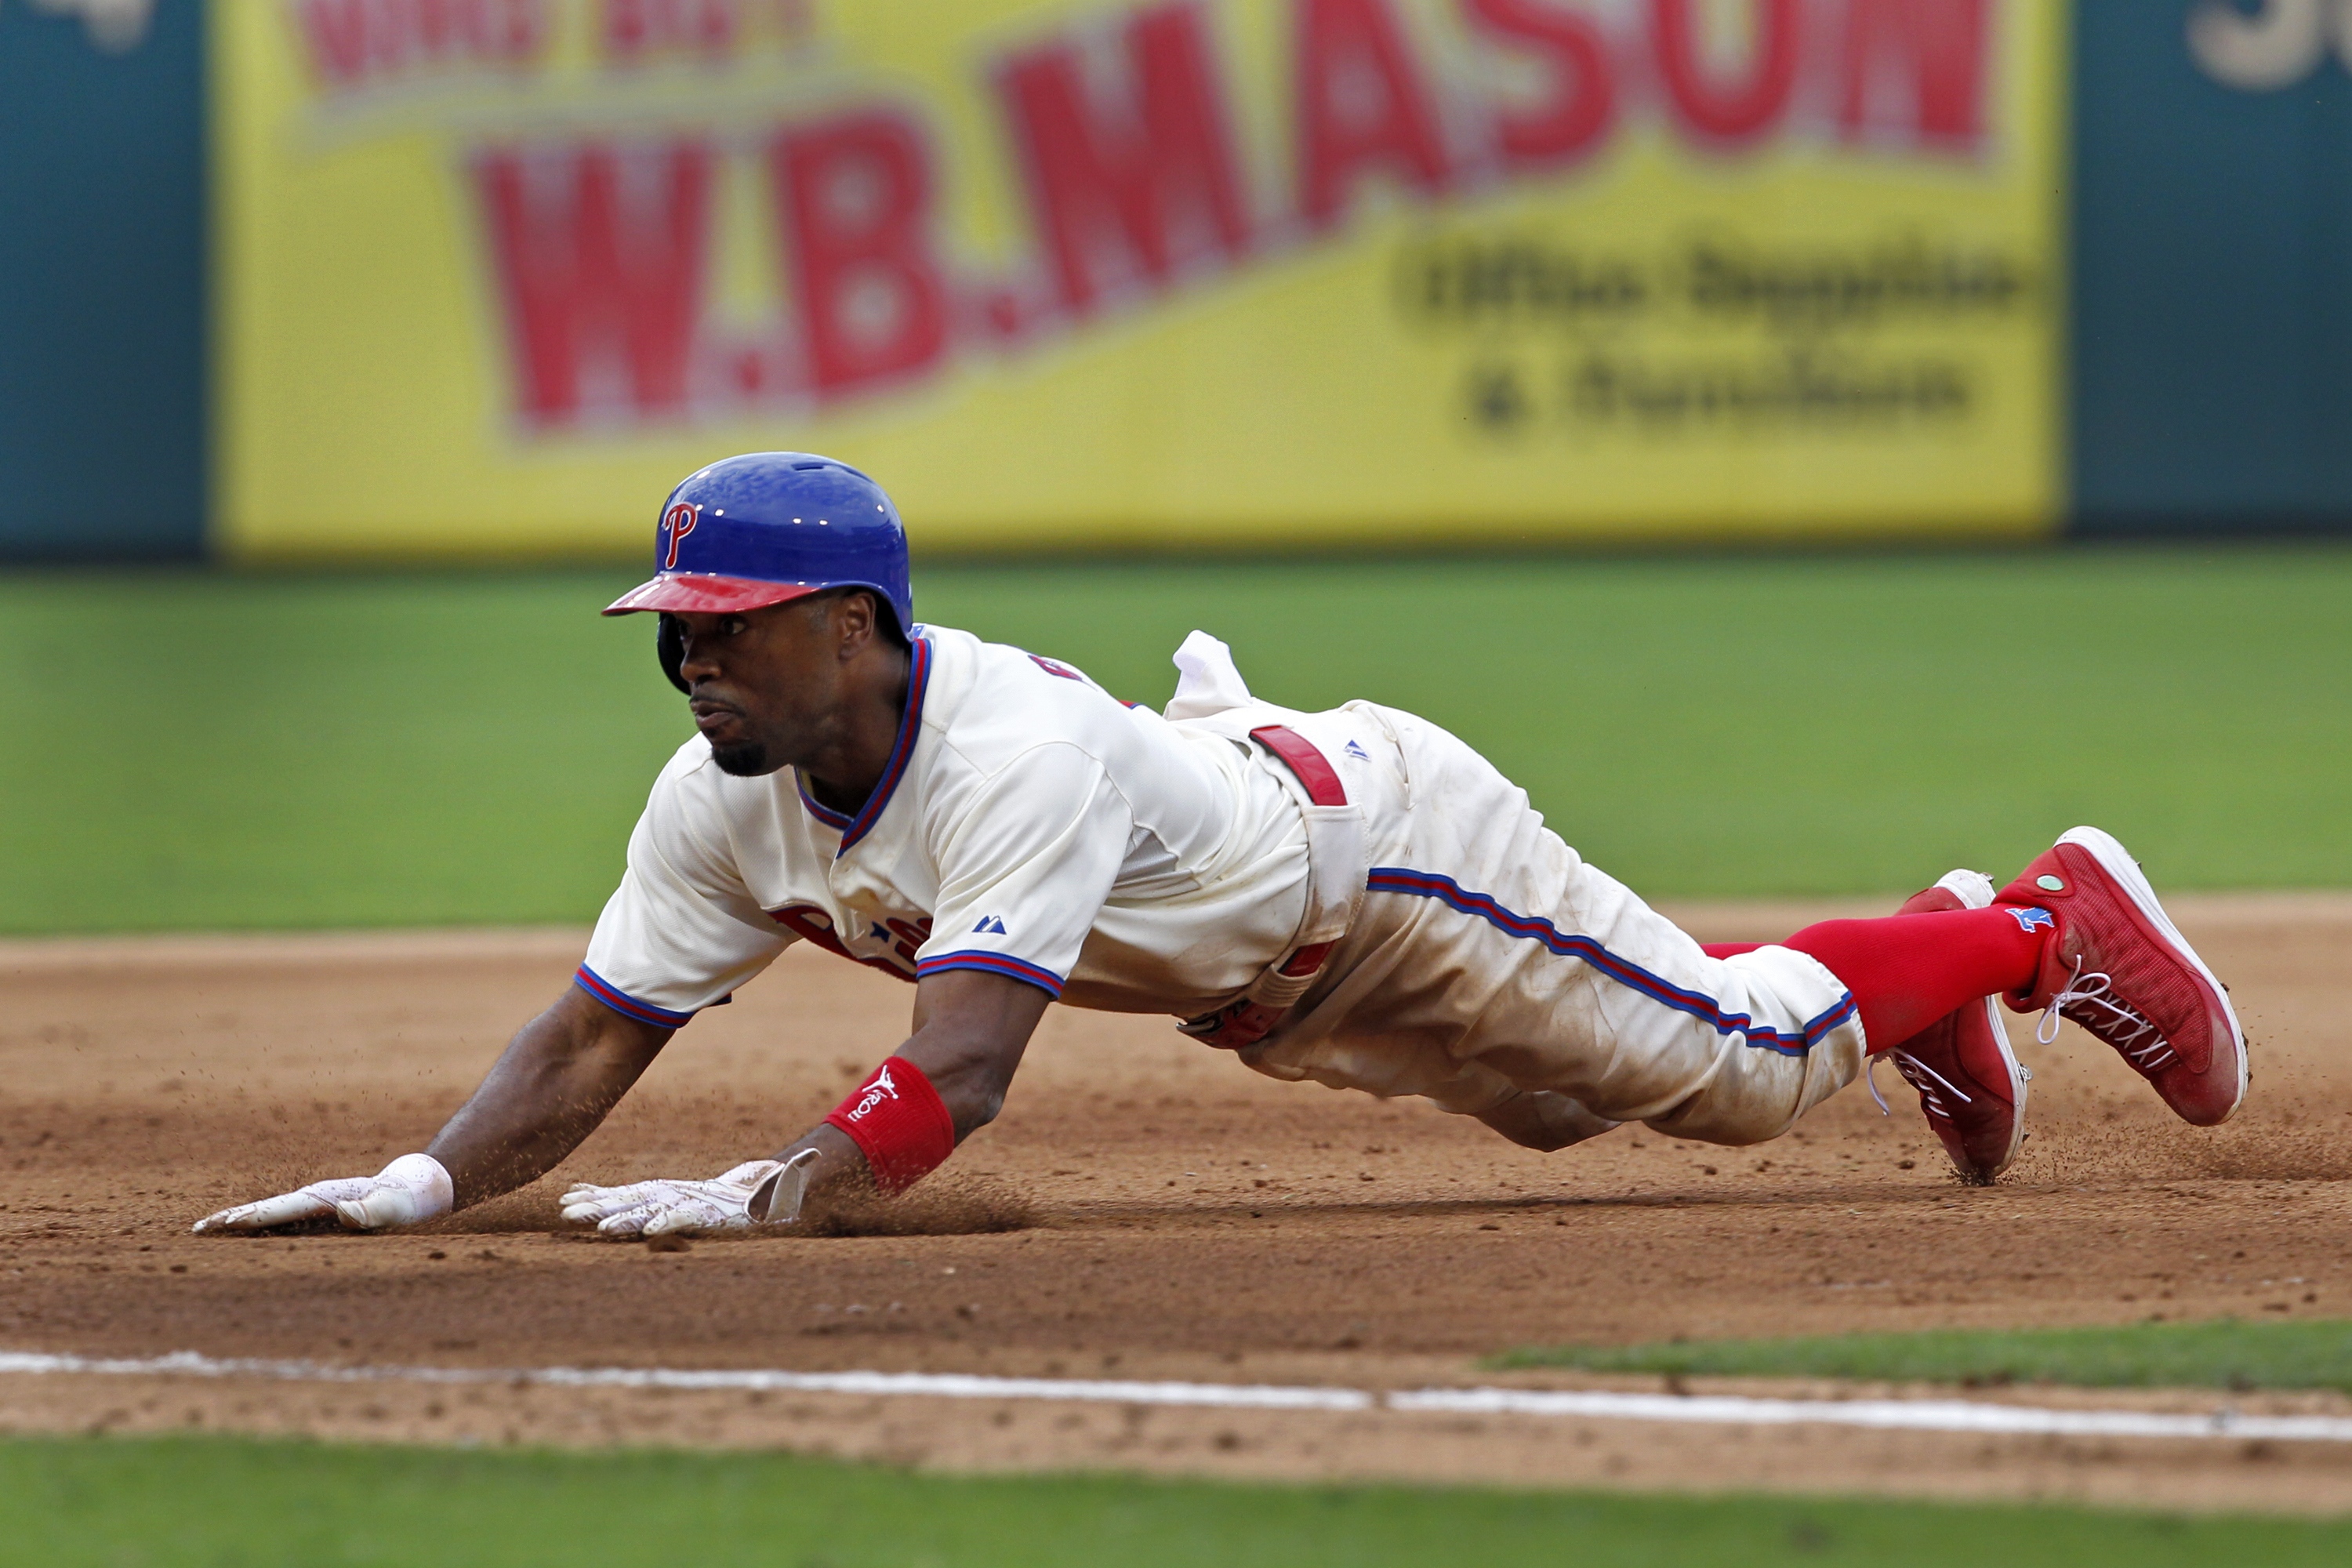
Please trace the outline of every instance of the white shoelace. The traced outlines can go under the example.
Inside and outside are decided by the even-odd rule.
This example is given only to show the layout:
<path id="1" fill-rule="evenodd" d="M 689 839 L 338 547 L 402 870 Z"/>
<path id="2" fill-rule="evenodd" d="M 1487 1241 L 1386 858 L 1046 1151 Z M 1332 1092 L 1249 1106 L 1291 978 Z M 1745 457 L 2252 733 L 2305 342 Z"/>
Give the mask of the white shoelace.
<path id="1" fill-rule="evenodd" d="M 1911 1054 L 1896 1049 L 1869 1058 L 1865 1071 L 1865 1081 L 1883 1115 L 1891 1116 L 1891 1109 L 1874 1082 L 1874 1069 L 1880 1059 L 1891 1058 L 1899 1074 L 1921 1096 L 1923 1110 L 1931 1119 L 1950 1121 L 1955 1120 L 1937 1090 L 1948 1093 L 1961 1105 L 1972 1103 L 1972 1099 Z"/>
<path id="2" fill-rule="evenodd" d="M 2051 998 L 2036 1028 L 2036 1041 L 2046 1046 L 2055 1040 L 2062 1013 L 2115 1047 L 2134 1068 L 2150 1075 L 2177 1060 L 2177 1055 L 2152 1022 L 2119 1001 L 2113 993 L 2111 977 L 2104 972 L 2083 973 L 2083 958 L 2078 954 L 2069 981 Z"/>

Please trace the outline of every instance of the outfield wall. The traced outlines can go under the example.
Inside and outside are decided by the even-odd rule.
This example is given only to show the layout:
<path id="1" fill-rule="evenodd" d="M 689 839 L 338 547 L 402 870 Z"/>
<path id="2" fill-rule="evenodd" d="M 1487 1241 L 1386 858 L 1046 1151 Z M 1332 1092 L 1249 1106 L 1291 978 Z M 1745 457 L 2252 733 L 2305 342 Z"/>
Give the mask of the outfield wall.
<path id="1" fill-rule="evenodd" d="M 41 559 L 99 555 L 194 556 L 203 549 L 205 524 L 204 16 L 194 0 L 170 0 L 130 34 L 20 1 L 0 5 L 0 558 Z"/>
<path id="2" fill-rule="evenodd" d="M 2076 21 L 2074 293 L 2071 440 L 2075 526 L 2085 532 L 2339 529 L 2352 522 L 2352 0 L 2264 0 L 2260 6 L 2086 0 Z"/>
<path id="3" fill-rule="evenodd" d="M 215 552 L 242 560 L 604 555 L 635 548 L 667 486 L 710 455 L 767 446 L 830 450 L 884 477 L 929 545 L 973 548 L 1814 539 L 2032 539 L 2061 531 L 2328 525 L 2352 517 L 2352 310 L 2336 298 L 2352 237 L 2351 0 L 901 0 L 887 7 L 816 0 L 43 0 L 0 8 L 0 552 Z"/>

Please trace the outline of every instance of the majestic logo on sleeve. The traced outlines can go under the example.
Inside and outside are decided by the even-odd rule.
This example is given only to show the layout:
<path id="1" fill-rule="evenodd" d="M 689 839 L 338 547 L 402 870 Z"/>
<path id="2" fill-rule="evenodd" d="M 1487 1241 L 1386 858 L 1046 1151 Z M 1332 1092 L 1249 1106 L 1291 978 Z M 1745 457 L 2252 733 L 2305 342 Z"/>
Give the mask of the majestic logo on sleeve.
<path id="1" fill-rule="evenodd" d="M 665 547 L 661 571 L 676 570 L 683 540 L 694 531 L 698 521 L 699 506 L 681 501 L 667 508 L 660 525 L 661 541 Z"/>
<path id="2" fill-rule="evenodd" d="M 973 934 L 1008 934 L 1001 917 L 984 915 L 973 929 Z"/>

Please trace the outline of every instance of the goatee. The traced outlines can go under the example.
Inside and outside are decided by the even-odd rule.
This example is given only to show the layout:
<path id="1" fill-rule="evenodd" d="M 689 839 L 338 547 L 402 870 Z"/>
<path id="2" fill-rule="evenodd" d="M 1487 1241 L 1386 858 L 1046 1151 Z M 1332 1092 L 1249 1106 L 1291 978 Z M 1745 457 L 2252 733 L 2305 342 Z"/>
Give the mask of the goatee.
<path id="1" fill-rule="evenodd" d="M 720 770 L 733 776 L 745 777 L 762 776 L 774 771 L 774 764 L 769 763 L 764 744 L 753 739 L 725 745 L 712 744 L 712 758 Z"/>

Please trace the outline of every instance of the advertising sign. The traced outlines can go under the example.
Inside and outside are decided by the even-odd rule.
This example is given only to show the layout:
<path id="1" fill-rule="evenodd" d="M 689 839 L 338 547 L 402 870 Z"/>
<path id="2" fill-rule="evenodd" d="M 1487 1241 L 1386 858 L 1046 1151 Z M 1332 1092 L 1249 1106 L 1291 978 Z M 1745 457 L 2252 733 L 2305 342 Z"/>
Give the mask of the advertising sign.
<path id="1" fill-rule="evenodd" d="M 761 447 L 820 449 L 862 466 L 894 490 L 921 547 L 2038 533 L 2058 514 L 2062 8 L 2024 0 L 260 0 L 215 8 L 223 542 L 236 554 L 604 552 L 642 542 L 667 486 L 709 458 Z"/>

